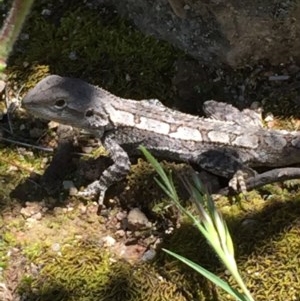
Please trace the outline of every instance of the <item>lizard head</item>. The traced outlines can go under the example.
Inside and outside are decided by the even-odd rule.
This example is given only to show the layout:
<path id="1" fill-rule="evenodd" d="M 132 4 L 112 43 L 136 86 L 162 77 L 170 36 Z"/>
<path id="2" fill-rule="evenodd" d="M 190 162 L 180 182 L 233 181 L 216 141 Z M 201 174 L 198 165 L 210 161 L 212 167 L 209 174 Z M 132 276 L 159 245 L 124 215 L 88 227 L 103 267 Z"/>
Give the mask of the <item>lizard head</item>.
<path id="1" fill-rule="evenodd" d="M 22 103 L 25 108 L 36 117 L 48 120 L 52 120 L 61 123 L 88 130 L 100 130 L 109 125 L 109 121 L 108 116 L 105 111 L 105 102 L 99 101 L 106 96 L 105 91 L 97 88 L 79 79 L 63 77 L 56 75 L 50 75 L 42 80 L 32 89 L 31 89 L 23 99 Z"/>

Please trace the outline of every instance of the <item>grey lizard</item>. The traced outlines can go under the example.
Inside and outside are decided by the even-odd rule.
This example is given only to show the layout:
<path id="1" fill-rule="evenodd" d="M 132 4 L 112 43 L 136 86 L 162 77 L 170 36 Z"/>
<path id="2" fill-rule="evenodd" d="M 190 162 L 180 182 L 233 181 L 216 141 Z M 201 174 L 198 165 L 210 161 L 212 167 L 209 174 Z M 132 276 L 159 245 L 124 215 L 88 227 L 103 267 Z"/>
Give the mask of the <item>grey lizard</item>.
<path id="1" fill-rule="evenodd" d="M 272 168 L 300 163 L 300 132 L 267 129 L 263 127 L 259 119 L 253 111 L 249 110 L 240 111 L 231 105 L 214 101 L 205 101 L 204 108 L 207 118 L 186 114 L 167 107 L 157 100 L 143 100 L 137 101 L 118 97 L 98 87 L 89 84 L 79 79 L 61 77 L 57 75 L 50 75 L 39 82 L 23 99 L 23 106 L 36 117 L 55 121 L 89 131 L 95 136 L 100 138 L 104 146 L 109 152 L 114 164 L 104 171 L 99 180 L 90 184 L 82 194 L 87 195 L 99 194 L 99 204 L 102 205 L 107 188 L 127 175 L 130 168 L 129 156 L 139 154 L 138 146 L 142 144 L 156 156 L 170 160 L 186 162 L 196 164 L 202 168 L 217 175 L 235 179 L 235 175 L 243 174 L 252 175 L 256 167 L 263 167 Z"/>

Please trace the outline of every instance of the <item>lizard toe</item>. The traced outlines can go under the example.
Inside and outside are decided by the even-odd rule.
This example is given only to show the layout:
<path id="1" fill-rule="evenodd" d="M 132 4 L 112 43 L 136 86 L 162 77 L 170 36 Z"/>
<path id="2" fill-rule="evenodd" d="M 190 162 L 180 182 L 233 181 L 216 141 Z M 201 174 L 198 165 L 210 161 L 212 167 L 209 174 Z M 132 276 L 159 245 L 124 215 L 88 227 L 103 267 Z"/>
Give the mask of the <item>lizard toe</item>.
<path id="1" fill-rule="evenodd" d="M 227 185 L 231 188 L 236 192 L 241 192 L 244 194 L 247 192 L 246 179 L 255 175 L 257 173 L 253 170 L 248 168 L 247 170 L 237 170 Z"/>
<path id="2" fill-rule="evenodd" d="M 94 182 L 88 185 L 83 191 L 79 191 L 78 194 L 80 196 L 87 197 L 99 195 L 101 189 L 99 181 L 94 181 Z"/>

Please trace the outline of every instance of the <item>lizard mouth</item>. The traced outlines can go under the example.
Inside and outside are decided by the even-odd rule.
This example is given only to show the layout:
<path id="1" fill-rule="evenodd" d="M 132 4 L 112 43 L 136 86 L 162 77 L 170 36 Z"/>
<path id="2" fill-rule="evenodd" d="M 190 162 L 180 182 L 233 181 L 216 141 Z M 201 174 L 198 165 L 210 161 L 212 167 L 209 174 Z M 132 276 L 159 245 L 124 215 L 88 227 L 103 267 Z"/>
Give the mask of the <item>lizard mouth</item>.
<path id="1" fill-rule="evenodd" d="M 22 107 L 24 108 L 31 114 L 35 117 L 38 118 L 45 120 L 51 120 L 56 122 L 73 126 L 77 127 L 80 126 L 79 121 L 80 119 L 81 121 L 82 116 L 78 116 L 78 113 L 74 112 L 72 113 L 72 119 L 70 116 L 65 110 L 58 110 L 52 107 L 46 106 L 41 105 L 31 101 L 30 98 L 25 98 L 28 96 L 25 96 L 22 103 Z"/>

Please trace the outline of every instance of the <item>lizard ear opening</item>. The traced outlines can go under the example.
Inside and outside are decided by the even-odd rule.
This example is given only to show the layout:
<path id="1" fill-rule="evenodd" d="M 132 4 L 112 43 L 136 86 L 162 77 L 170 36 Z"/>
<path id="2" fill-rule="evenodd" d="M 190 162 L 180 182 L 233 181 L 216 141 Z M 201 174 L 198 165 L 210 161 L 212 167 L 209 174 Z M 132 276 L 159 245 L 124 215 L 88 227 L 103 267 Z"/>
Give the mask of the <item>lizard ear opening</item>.
<path id="1" fill-rule="evenodd" d="M 88 117 L 92 117 L 94 114 L 94 110 L 93 109 L 89 109 L 85 112 L 85 116 Z"/>
<path id="2" fill-rule="evenodd" d="M 67 103 L 66 102 L 64 99 L 58 99 L 57 101 L 56 99 L 55 106 L 56 108 L 61 109 L 65 107 Z"/>

